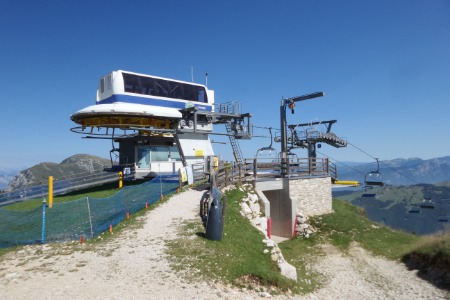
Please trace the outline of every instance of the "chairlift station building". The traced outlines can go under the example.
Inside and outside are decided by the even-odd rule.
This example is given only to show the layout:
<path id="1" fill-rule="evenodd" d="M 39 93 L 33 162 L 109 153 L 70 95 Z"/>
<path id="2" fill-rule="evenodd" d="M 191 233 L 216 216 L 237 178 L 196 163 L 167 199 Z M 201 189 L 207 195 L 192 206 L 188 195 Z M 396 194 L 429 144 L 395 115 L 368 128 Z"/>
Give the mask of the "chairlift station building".
<path id="1" fill-rule="evenodd" d="M 213 124 L 225 124 L 236 163 L 245 163 L 236 139 L 250 139 L 252 134 L 251 114 L 241 114 L 239 102 L 234 102 L 218 105 L 214 104 L 214 92 L 203 85 L 119 70 L 111 73 L 101 78 L 97 92 L 96 104 L 82 109 L 71 116 L 72 121 L 79 124 L 70 131 L 83 134 L 87 138 L 95 138 L 110 139 L 112 144 L 111 151 L 112 169 L 129 171 L 135 179 L 153 177 L 161 173 L 176 173 L 181 166 L 197 164 L 205 165 L 205 158 L 215 155 L 208 135 L 213 133 Z M 292 237 L 295 227 L 296 213 L 300 211 L 307 215 L 317 215 L 331 212 L 331 184 L 337 179 L 331 173 L 327 159 L 325 169 L 318 173 L 314 172 L 321 164 L 315 155 L 315 146 L 317 142 L 324 142 L 336 147 L 346 146 L 345 141 L 337 137 L 330 132 L 332 121 L 328 121 L 328 131 L 324 134 L 312 134 L 305 129 L 299 136 L 297 129 L 305 126 L 288 127 L 292 130 L 290 137 L 284 137 L 291 146 L 289 150 L 296 148 L 307 148 L 309 155 L 307 167 L 309 170 L 308 174 L 289 170 L 300 170 L 300 163 L 290 161 L 285 156 L 281 162 L 281 178 L 259 178 L 254 174 L 254 186 L 264 204 L 266 215 L 272 218 L 273 234 L 285 237 Z"/>

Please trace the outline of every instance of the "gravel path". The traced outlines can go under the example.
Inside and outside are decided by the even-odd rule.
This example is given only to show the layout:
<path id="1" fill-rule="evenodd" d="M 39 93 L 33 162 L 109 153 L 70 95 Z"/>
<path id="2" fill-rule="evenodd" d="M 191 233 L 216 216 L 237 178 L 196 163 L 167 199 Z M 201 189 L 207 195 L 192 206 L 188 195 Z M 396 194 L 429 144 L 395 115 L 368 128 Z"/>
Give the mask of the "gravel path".
<path id="1" fill-rule="evenodd" d="M 220 285 L 211 285 L 206 282 L 189 283 L 171 269 L 164 253 L 165 240 L 176 238 L 176 225 L 185 220 L 198 219 L 198 205 L 203 191 L 189 190 L 173 197 L 144 216 L 144 224 L 142 228 L 124 230 L 115 238 L 101 245 L 97 245 L 94 250 L 78 251 L 67 251 L 74 245 L 32 245 L 4 256 L 0 262 L 0 299 L 140 299 L 257 299 L 268 295 Z M 312 267 L 324 275 L 326 282 L 324 287 L 312 294 L 297 297 L 294 299 L 450 299 L 450 294 L 438 289 L 417 277 L 413 271 L 408 271 L 402 264 L 371 256 L 355 244 L 348 255 L 344 255 L 332 246 L 324 246 L 327 255 L 317 261 Z M 272 296 L 277 299 L 292 299 L 287 296 Z"/>

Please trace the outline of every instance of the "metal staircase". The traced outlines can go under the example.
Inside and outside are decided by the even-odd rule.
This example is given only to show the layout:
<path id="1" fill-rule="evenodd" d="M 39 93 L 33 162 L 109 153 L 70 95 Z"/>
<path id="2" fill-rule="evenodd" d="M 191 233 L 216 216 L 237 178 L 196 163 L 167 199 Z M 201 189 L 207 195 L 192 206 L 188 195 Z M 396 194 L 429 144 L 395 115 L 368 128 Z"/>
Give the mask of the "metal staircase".
<path id="1" fill-rule="evenodd" d="M 237 163 L 243 163 L 243 156 L 239 145 L 236 139 L 235 138 L 234 133 L 231 127 L 231 123 L 230 122 L 226 122 L 225 125 L 229 138 L 232 148 L 235 159 Z"/>
<path id="2" fill-rule="evenodd" d="M 223 103 L 216 107 L 216 112 L 227 116 L 226 121 L 224 122 L 233 152 L 233 154 L 237 163 L 243 163 L 244 161 L 242 153 L 236 137 L 242 138 L 242 134 L 239 133 L 242 126 L 238 126 L 239 122 L 243 120 L 243 115 L 240 114 L 240 103 L 236 101 L 232 101 L 227 103 Z M 250 136 L 248 132 L 248 126 L 245 131 L 246 131 L 248 136 Z M 247 113 L 245 116 L 250 117 Z"/>

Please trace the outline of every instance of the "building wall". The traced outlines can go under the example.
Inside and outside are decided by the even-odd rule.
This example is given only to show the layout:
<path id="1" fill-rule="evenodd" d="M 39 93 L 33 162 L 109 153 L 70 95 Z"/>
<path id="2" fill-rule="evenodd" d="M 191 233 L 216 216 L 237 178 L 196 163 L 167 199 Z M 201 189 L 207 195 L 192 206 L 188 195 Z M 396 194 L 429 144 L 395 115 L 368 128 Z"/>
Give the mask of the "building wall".
<path id="1" fill-rule="evenodd" d="M 296 213 L 301 212 L 307 216 L 323 215 L 332 212 L 332 202 L 331 181 L 330 177 L 325 177 L 321 178 L 314 178 L 290 180 L 289 187 L 289 195 L 295 204 Z"/>

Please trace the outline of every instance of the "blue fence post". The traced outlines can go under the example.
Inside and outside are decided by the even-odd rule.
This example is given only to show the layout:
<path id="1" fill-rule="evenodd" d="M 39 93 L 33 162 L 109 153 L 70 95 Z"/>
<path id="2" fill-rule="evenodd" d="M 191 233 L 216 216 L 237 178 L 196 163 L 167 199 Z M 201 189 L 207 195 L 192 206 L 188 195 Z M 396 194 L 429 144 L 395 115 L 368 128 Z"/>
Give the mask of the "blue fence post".
<path id="1" fill-rule="evenodd" d="M 46 199 L 45 196 L 43 201 L 42 216 L 42 221 L 41 238 L 41 243 L 44 244 L 45 242 L 45 227 L 46 209 Z"/>

